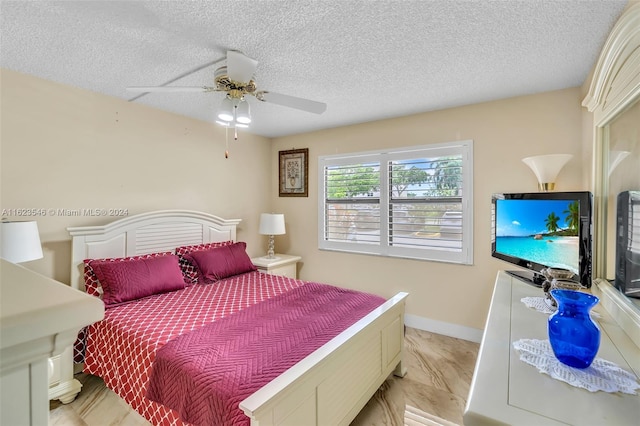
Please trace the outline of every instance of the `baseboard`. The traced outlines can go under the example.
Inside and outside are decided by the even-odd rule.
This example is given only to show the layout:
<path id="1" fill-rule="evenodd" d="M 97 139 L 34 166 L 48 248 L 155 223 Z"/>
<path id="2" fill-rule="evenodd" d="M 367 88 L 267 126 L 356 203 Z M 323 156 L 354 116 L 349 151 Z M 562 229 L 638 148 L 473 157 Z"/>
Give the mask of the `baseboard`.
<path id="1" fill-rule="evenodd" d="M 405 313 L 405 325 L 409 327 L 457 338 L 478 343 L 482 341 L 483 330 L 463 326 L 456 324 L 439 321 Z"/>

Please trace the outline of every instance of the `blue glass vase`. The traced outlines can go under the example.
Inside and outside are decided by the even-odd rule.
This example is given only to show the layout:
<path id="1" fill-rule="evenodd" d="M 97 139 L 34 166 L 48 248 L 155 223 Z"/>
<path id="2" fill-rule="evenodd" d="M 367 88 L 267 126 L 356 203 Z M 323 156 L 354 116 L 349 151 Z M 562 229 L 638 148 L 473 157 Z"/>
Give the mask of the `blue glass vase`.
<path id="1" fill-rule="evenodd" d="M 557 302 L 558 308 L 548 319 L 548 333 L 550 344 L 557 359 L 568 366 L 583 369 L 589 367 L 597 354 L 600 344 L 600 330 L 598 326 L 590 317 L 590 311 L 599 301 L 598 297 L 580 291 L 555 289 L 550 292 L 552 296 Z"/>

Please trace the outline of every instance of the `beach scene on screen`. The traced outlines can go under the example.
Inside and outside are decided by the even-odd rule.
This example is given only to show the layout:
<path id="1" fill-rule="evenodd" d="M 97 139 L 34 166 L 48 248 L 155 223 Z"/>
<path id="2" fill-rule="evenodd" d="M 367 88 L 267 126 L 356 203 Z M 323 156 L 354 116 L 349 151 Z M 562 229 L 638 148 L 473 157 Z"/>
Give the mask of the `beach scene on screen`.
<path id="1" fill-rule="evenodd" d="M 550 267 L 568 269 L 578 274 L 579 260 L 579 232 L 580 218 L 578 201 L 572 200 L 521 200 L 508 199 L 497 200 L 496 211 L 496 252 L 538 263 Z"/>

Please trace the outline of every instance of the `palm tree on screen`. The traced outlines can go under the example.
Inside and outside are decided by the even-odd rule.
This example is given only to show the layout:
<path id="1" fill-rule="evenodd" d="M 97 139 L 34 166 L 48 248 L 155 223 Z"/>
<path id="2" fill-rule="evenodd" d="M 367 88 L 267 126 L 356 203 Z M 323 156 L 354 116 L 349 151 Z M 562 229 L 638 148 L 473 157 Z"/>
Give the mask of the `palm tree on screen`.
<path id="1" fill-rule="evenodd" d="M 565 220 L 569 228 L 577 234 L 579 223 L 579 205 L 578 201 L 574 201 L 568 205 L 568 208 L 562 212 L 566 215 Z"/>
<path id="2" fill-rule="evenodd" d="M 554 212 L 551 212 L 547 217 L 545 220 L 545 224 L 548 230 L 553 233 L 553 232 L 557 231 L 558 227 L 558 223 L 560 219 Z"/>

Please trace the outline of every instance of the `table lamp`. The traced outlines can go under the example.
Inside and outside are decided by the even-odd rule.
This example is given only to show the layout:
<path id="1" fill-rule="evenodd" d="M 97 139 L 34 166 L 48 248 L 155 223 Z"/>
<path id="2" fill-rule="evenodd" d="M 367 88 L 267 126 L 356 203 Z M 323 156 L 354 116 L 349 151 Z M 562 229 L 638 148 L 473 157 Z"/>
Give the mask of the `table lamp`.
<path id="1" fill-rule="evenodd" d="M 36 221 L 2 221 L 0 231 L 1 236 L 0 257 L 12 263 L 18 263 L 30 261 L 42 258 L 43 254 Z"/>
<path id="2" fill-rule="evenodd" d="M 285 223 L 283 214 L 276 214 L 262 213 L 260 217 L 259 233 L 262 235 L 269 235 L 269 239 L 268 250 L 266 258 L 274 260 L 278 258 L 274 256 L 275 235 L 281 235 L 285 234 Z"/>

